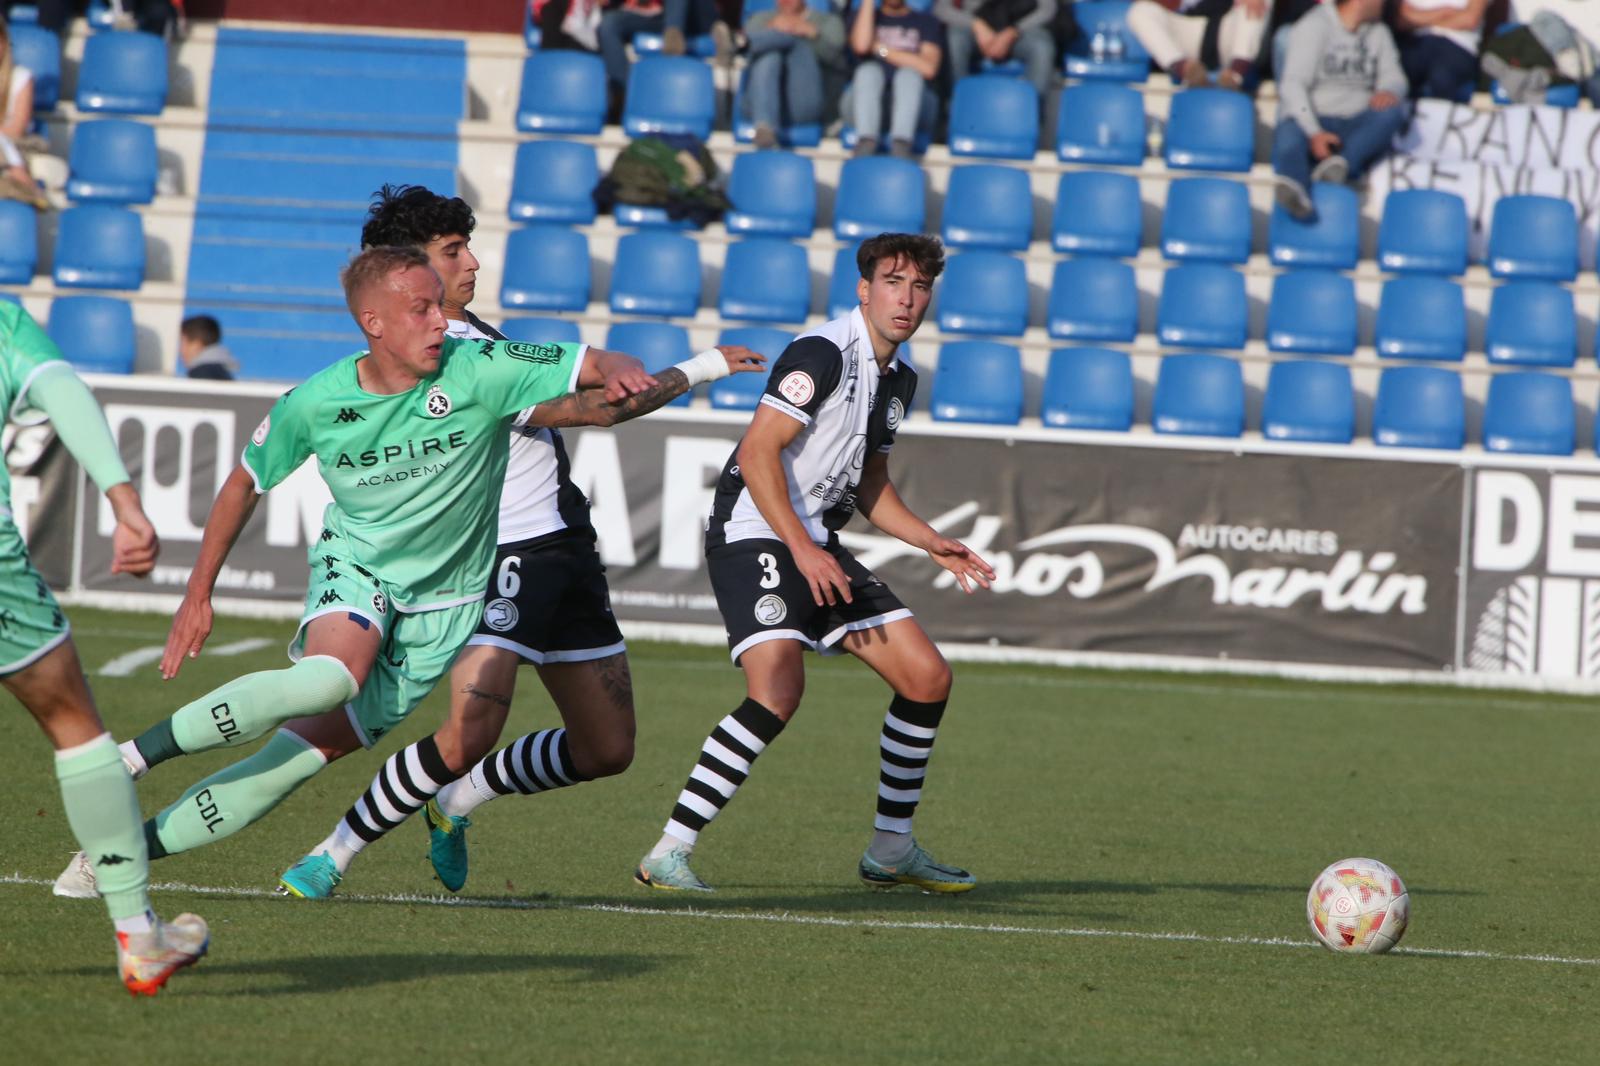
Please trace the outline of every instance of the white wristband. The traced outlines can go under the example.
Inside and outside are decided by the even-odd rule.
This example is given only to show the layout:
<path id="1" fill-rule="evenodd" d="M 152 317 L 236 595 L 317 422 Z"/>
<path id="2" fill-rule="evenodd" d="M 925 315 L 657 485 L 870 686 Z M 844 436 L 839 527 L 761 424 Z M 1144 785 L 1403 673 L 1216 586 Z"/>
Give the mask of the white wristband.
<path id="1" fill-rule="evenodd" d="M 731 371 L 725 357 L 720 350 L 713 348 L 701 352 L 688 360 L 675 364 L 675 368 L 684 373 L 688 380 L 691 388 L 703 383 L 718 380 L 729 375 Z"/>

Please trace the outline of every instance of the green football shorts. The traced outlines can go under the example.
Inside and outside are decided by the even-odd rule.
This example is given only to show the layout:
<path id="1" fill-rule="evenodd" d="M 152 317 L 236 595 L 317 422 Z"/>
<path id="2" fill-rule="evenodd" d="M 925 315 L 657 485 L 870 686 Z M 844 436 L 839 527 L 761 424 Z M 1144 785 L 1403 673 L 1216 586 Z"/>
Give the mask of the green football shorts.
<path id="1" fill-rule="evenodd" d="M 368 749 L 405 719 L 445 675 L 482 619 L 482 600 L 445 608 L 408 613 L 392 608 L 388 589 L 378 576 L 349 560 L 338 537 L 314 544 L 308 556 L 312 569 L 302 619 L 287 652 L 297 662 L 304 652 L 306 629 L 313 619 L 330 614 L 343 614 L 362 625 L 377 629 L 381 637 L 378 655 L 359 693 L 346 709 L 355 732 Z"/>
<path id="2" fill-rule="evenodd" d="M 68 639 L 70 631 L 66 618 L 43 579 L 31 563 L 24 542 L 9 516 L 0 517 L 0 675 L 8 675 L 24 669 Z"/>

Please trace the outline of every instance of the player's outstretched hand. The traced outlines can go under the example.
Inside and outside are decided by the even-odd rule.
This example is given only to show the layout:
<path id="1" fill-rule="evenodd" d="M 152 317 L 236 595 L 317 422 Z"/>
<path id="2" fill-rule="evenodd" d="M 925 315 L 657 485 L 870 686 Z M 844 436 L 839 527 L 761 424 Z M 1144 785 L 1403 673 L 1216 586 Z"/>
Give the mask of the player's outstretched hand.
<path id="1" fill-rule="evenodd" d="M 809 584 L 815 603 L 819 606 L 834 606 L 841 600 L 845 603 L 851 603 L 850 582 L 837 561 L 830 553 L 812 544 L 807 544 L 798 551 L 792 552 L 796 566 Z"/>
<path id="2" fill-rule="evenodd" d="M 980 587 L 988 589 L 995 577 L 994 570 L 987 562 L 960 542 L 949 538 L 937 537 L 927 549 L 928 554 L 939 565 L 953 574 L 964 591 L 970 594 Z"/>
<path id="3" fill-rule="evenodd" d="M 616 352 L 596 352 L 597 369 L 603 378 L 603 395 L 606 402 L 615 404 L 657 385 L 656 379 L 645 371 L 643 364 L 637 358 Z"/>
<path id="4" fill-rule="evenodd" d="M 765 371 L 767 362 L 766 357 L 742 345 L 725 345 L 717 347 L 727 361 L 730 374 L 744 372 Z"/>
<path id="5" fill-rule="evenodd" d="M 174 619 L 160 665 L 161 676 L 167 680 L 176 677 L 184 659 L 197 657 L 212 630 L 213 614 L 209 597 L 198 597 L 191 593 L 186 595 Z"/>

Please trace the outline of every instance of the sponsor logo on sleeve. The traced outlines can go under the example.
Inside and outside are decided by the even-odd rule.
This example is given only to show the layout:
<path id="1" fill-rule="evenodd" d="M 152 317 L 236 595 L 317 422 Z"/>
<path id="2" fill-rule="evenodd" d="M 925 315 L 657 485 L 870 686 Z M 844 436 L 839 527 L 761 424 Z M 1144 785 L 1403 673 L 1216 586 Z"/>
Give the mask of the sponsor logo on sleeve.
<path id="1" fill-rule="evenodd" d="M 270 413 L 262 419 L 262 420 L 253 433 L 251 439 L 254 444 L 258 447 L 263 445 L 268 435 L 270 428 Z"/>
<path id="2" fill-rule="evenodd" d="M 890 402 L 887 410 L 886 419 L 887 429 L 892 432 L 896 430 L 904 415 L 904 410 L 902 402 L 899 397 L 893 397 Z"/>
<path id="3" fill-rule="evenodd" d="M 562 348 L 555 344 L 538 344 L 522 342 L 505 342 L 501 349 L 507 355 L 518 360 L 545 365 L 560 363 L 563 353 Z"/>
<path id="4" fill-rule="evenodd" d="M 796 370 L 789 373 L 778 385 L 778 393 L 795 406 L 802 406 L 811 400 L 815 393 L 815 384 L 810 375 L 803 371 Z"/>

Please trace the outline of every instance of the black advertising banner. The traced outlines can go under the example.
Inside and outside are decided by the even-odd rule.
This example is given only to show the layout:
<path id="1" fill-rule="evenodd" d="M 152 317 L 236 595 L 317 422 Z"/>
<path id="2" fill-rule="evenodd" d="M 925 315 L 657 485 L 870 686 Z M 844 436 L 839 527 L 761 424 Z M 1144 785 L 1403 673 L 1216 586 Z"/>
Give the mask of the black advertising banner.
<path id="1" fill-rule="evenodd" d="M 1463 668 L 1510 675 L 1539 675 L 1548 679 L 1594 679 L 1600 676 L 1600 474 L 1523 467 L 1519 469 L 1480 468 L 1469 472 L 1471 499 L 1467 536 L 1468 577 L 1464 593 L 1460 643 Z"/>
<path id="2" fill-rule="evenodd" d="M 1453 462 L 1395 461 L 1362 451 L 1286 453 L 1242 447 L 1150 446 L 1074 442 L 1036 432 L 1007 436 L 912 424 L 903 428 L 890 464 L 896 483 L 914 511 L 986 556 L 999 572 L 995 591 L 968 596 L 925 557 L 854 519 L 843 541 L 901 596 L 938 641 L 1052 652 L 1095 652 L 1436 671 L 1457 667 L 1463 495 L 1472 472 Z M 7 453 L 18 482 L 19 519 L 33 523 L 28 541 L 51 582 L 68 586 L 76 557 L 79 591 L 180 594 L 193 563 L 211 501 L 276 394 L 261 388 L 214 389 L 95 379 L 96 391 L 164 543 L 161 564 L 148 582 L 109 575 L 110 514 L 44 430 L 14 433 Z M 590 497 L 617 615 L 626 622 L 721 626 L 702 561 L 703 528 L 715 480 L 746 423 L 743 415 L 661 412 L 614 429 L 567 431 L 572 477 Z M 312 463 L 267 495 L 231 554 L 216 595 L 293 606 L 305 594 L 307 545 L 317 536 L 328 495 Z M 1474 584 L 1473 594 L 1487 603 L 1500 588 Z"/>

